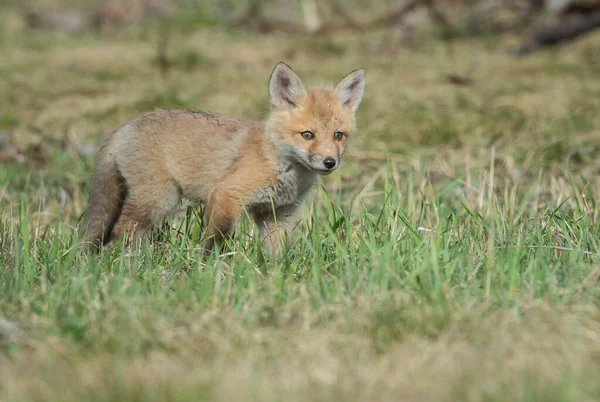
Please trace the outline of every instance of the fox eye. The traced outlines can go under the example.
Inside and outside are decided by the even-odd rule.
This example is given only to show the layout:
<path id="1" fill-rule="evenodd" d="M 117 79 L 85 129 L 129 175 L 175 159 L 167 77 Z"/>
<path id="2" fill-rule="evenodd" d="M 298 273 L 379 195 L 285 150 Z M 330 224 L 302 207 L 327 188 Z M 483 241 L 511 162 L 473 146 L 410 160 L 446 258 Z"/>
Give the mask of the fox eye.
<path id="1" fill-rule="evenodd" d="M 316 136 L 310 131 L 303 131 L 305 132 L 301 132 L 302 138 L 306 140 L 310 140 L 314 138 Z"/>
<path id="2" fill-rule="evenodd" d="M 342 140 L 342 139 L 344 135 L 342 132 L 338 131 L 337 130 L 334 134 L 334 139 L 337 140 Z"/>

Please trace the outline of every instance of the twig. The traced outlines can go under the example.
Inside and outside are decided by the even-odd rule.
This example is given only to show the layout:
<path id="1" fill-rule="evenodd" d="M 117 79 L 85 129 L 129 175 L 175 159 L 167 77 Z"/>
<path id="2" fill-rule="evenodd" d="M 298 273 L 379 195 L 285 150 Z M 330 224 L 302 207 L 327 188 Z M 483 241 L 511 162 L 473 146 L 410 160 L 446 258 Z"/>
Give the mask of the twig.
<path id="1" fill-rule="evenodd" d="M 407 159 L 400 154 L 388 153 L 381 152 L 375 151 L 362 151 L 351 155 L 351 158 L 362 160 L 387 160 L 400 161 L 404 161 Z"/>
<path id="2" fill-rule="evenodd" d="M 350 26 L 356 27 L 354 28 L 358 30 L 363 30 L 359 23 L 350 16 L 350 15 L 345 8 L 340 2 L 339 0 L 332 0 L 332 10 L 338 15 Z"/>
<path id="3" fill-rule="evenodd" d="M 600 257 L 600 254 L 595 253 L 588 251 L 577 249 L 559 246 L 544 246 L 526 245 L 521 246 L 503 246 L 495 247 L 495 249 L 517 248 L 538 249 L 549 249 L 563 251 L 577 251 L 582 253 L 585 255 L 589 255 L 597 257 Z"/>
<path id="4" fill-rule="evenodd" d="M 435 7 L 435 0 L 425 0 L 426 6 L 430 14 L 434 20 L 443 26 L 444 31 L 443 35 L 448 44 L 448 48 L 450 56 L 453 57 L 454 55 L 454 48 L 453 44 L 454 34 L 454 29 L 449 21 L 445 15 Z"/>
<path id="5" fill-rule="evenodd" d="M 166 78 L 172 64 L 168 57 L 169 33 L 169 29 L 168 25 L 165 21 L 161 19 L 158 23 L 157 31 L 158 35 L 157 42 L 157 56 L 156 60 L 162 77 Z"/>

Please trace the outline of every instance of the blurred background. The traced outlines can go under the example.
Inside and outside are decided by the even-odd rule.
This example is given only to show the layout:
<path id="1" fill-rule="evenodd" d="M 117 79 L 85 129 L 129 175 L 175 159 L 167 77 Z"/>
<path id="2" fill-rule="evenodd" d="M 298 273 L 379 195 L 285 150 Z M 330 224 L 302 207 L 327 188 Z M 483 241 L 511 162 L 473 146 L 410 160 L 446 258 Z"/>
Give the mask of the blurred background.
<path id="1" fill-rule="evenodd" d="M 423 166 L 432 179 L 464 175 L 465 164 L 489 167 L 491 148 L 500 179 L 515 181 L 534 176 L 539 168 L 569 165 L 591 178 L 597 173 L 600 46 L 594 29 L 600 25 L 600 3 L 595 0 L 410 0 L 406 1 L 276 0 L 97 0 L 91 1 L 57 0 L 20 1 L 2 0 L 0 18 L 0 93 L 0 159 L 9 188 L 0 203 L 14 202 L 19 190 L 33 193 L 44 187 L 44 195 L 38 195 L 41 210 L 65 213 L 73 219 L 81 213 L 97 149 L 114 129 L 137 114 L 159 106 L 209 110 L 260 119 L 268 112 L 267 81 L 274 64 L 283 59 L 308 83 L 335 82 L 353 69 L 365 67 L 368 81 L 365 99 L 358 113 L 360 133 L 353 139 L 341 177 L 352 188 L 362 188 L 389 159 L 399 166 L 399 170 Z M 54 185 L 32 189 L 28 177 L 38 177 L 42 172 Z"/>

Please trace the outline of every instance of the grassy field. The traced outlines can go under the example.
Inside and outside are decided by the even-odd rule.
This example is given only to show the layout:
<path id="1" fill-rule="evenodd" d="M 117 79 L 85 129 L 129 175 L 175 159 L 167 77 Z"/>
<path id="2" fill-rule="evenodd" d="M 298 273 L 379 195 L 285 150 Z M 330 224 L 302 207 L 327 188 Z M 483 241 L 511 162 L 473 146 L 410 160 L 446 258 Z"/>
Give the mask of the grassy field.
<path id="1" fill-rule="evenodd" d="M 156 30 L 150 26 L 109 33 L 66 34 L 26 30 L 11 13 L 0 13 L 0 400 L 7 401 L 332 401 L 591 401 L 600 399 L 600 205 L 600 35 L 593 35 L 558 51 L 540 52 L 527 59 L 513 59 L 504 52 L 512 39 L 463 39 L 448 48 L 430 32 L 418 31 L 416 50 L 395 45 L 381 49 L 383 34 L 334 36 L 330 38 L 263 36 L 211 26 L 191 26 L 188 19 L 171 23 L 167 53 L 171 69 L 163 76 L 156 63 Z M 360 132 L 354 139 L 338 173 L 321 180 L 303 207 L 302 219 L 295 230 L 295 243 L 279 262 L 263 254 L 250 224 L 244 219 L 226 254 L 204 257 L 196 244 L 201 223 L 196 210 L 182 211 L 156 239 L 145 238 L 133 247 L 117 243 L 98 256 L 83 256 L 77 247 L 76 224 L 86 207 L 96 150 L 112 130 L 136 114 L 160 106 L 198 108 L 261 119 L 268 110 L 267 79 L 276 61 L 285 60 L 308 82 L 333 81 L 356 67 L 365 67 L 368 87 L 358 115 Z M 449 73 L 470 74 L 476 84 L 465 88 L 445 81 Z"/>

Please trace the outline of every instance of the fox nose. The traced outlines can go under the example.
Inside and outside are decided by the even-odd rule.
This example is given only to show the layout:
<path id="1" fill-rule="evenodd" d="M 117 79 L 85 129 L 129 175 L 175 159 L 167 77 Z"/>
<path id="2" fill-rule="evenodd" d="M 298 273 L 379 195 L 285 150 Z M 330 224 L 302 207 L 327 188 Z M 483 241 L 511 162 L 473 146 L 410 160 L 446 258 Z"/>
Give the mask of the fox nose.
<path id="1" fill-rule="evenodd" d="M 331 157 L 328 157 L 323 160 L 323 164 L 327 169 L 331 169 L 335 167 L 336 165 L 336 161 L 335 159 Z"/>

